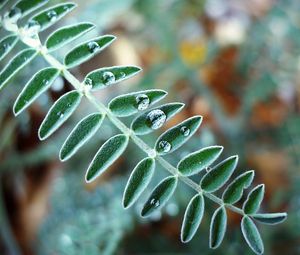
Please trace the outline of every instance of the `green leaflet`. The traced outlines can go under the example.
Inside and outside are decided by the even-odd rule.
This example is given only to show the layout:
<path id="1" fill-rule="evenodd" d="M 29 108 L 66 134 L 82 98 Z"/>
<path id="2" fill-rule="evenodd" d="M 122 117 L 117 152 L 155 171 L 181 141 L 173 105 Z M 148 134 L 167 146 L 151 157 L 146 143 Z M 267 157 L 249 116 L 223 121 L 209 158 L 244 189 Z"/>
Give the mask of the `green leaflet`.
<path id="1" fill-rule="evenodd" d="M 113 114 L 119 117 L 125 117 L 133 115 L 140 111 L 142 111 L 148 109 L 148 108 L 162 99 L 167 95 L 167 92 L 162 90 L 156 89 L 151 89 L 153 90 L 148 90 L 136 92 L 131 93 L 115 97 L 115 98 L 111 100 L 108 106 L 110 110 L 111 110 Z"/>
<path id="2" fill-rule="evenodd" d="M 99 150 L 96 154 L 88 168 L 85 179 L 88 183 L 93 181 L 118 159 L 125 150 L 128 144 L 128 138 L 126 135 L 120 134 L 119 135 L 113 136 L 102 145 Z"/>
<path id="3" fill-rule="evenodd" d="M 257 221 L 261 223 L 271 225 L 275 225 L 280 223 L 286 220 L 287 216 L 287 213 L 266 213 L 262 214 L 255 214 L 251 216 Z"/>
<path id="4" fill-rule="evenodd" d="M 143 210 L 142 208 L 141 216 L 145 217 L 149 216 L 156 210 L 164 206 L 171 197 L 176 189 L 178 180 L 176 176 L 170 176 L 164 179 L 155 187 L 150 196 L 144 205 Z"/>
<path id="5" fill-rule="evenodd" d="M 202 219 L 205 207 L 205 204 L 204 199 L 202 194 L 197 194 L 192 198 L 187 207 L 185 212 L 181 230 L 181 241 L 185 243 L 190 241 L 194 236 L 196 233 L 197 229 L 198 229 Z"/>
<path id="6" fill-rule="evenodd" d="M 228 181 L 235 169 L 238 161 L 238 156 L 233 156 L 226 159 L 217 165 L 206 174 L 204 176 L 202 179 L 200 184 L 202 189 L 206 191 L 207 192 L 213 192 L 219 189 L 220 188 Z"/>
<path id="7" fill-rule="evenodd" d="M 165 124 L 166 120 L 167 121 L 177 113 L 184 107 L 184 103 L 168 103 L 152 109 L 147 111 L 136 118 L 133 121 L 131 125 L 131 129 L 138 135 L 143 135 L 148 134 L 161 127 Z"/>
<path id="8" fill-rule="evenodd" d="M 210 248 L 215 249 L 219 247 L 224 238 L 227 226 L 227 216 L 225 207 L 222 206 L 215 211 L 212 217 L 211 223 L 210 225 L 210 229 L 209 244 Z"/>
<path id="9" fill-rule="evenodd" d="M 13 76 L 30 62 L 32 61 L 37 54 L 37 52 L 33 49 L 25 49 L 16 55 L 4 68 L 0 74 L 0 90 L 5 86 Z"/>
<path id="10" fill-rule="evenodd" d="M 264 246 L 259 232 L 257 228 L 253 222 L 248 216 L 244 216 L 241 223 L 241 227 L 242 233 L 247 243 L 252 250 L 257 254 L 263 254 L 264 252 Z"/>
<path id="11" fill-rule="evenodd" d="M 225 203 L 229 204 L 233 204 L 240 200 L 243 194 L 243 190 L 249 187 L 251 184 L 253 180 L 254 176 L 254 171 L 252 170 L 253 171 L 248 171 L 240 175 L 231 183 L 228 186 L 224 192 L 222 198 L 224 202 Z"/>
<path id="12" fill-rule="evenodd" d="M 102 114 L 98 113 L 92 113 L 80 121 L 75 127 L 67 138 L 62 147 L 59 156 L 61 161 L 65 161 L 74 155 L 79 149 L 81 147 L 95 134 L 100 127 L 103 121 L 104 117 Z"/>
<path id="13" fill-rule="evenodd" d="M 246 214 L 252 214 L 256 213 L 260 206 L 264 196 L 264 192 L 265 188 L 264 184 L 261 184 L 252 189 L 243 205 L 243 209 Z"/>
<path id="14" fill-rule="evenodd" d="M 58 49 L 71 42 L 80 37 L 91 30 L 95 28 L 95 25 L 91 23 L 85 22 L 83 23 L 79 23 L 74 25 L 62 27 L 51 34 L 47 39 L 45 44 L 48 50 L 49 51 L 53 51 Z"/>
<path id="15" fill-rule="evenodd" d="M 111 35 L 105 35 L 85 42 L 74 48 L 68 53 L 67 54 L 64 59 L 64 63 L 68 69 L 75 67 L 89 60 L 95 56 L 111 44 L 116 38 L 115 36 Z M 93 84 L 89 84 L 87 85 L 91 85 Z"/>
<path id="16" fill-rule="evenodd" d="M 154 172 L 155 168 L 155 160 L 152 158 L 146 158 L 141 161 L 138 164 L 134 169 L 131 174 L 126 186 L 123 197 L 123 206 L 124 208 L 128 208 L 133 205 L 133 203 L 137 200 L 148 185 L 150 182 Z"/>
<path id="17" fill-rule="evenodd" d="M 15 115 L 19 114 L 29 106 L 30 106 L 33 101 L 49 88 L 58 76 L 60 72 L 58 69 L 53 68 L 49 67 L 51 68 L 46 68 L 40 71 L 36 74 L 33 77 L 25 86 L 22 91 L 19 95 L 14 105 L 13 110 Z"/>
<path id="18" fill-rule="evenodd" d="M 71 115 L 76 109 L 78 106 L 81 100 L 82 96 L 78 91 L 73 90 L 65 94 L 58 99 L 50 109 L 47 114 L 40 127 L 38 133 L 39 137 L 41 140 L 45 140 L 47 138 L 57 130 Z"/>
<path id="19" fill-rule="evenodd" d="M 53 25 L 71 11 L 77 6 L 75 3 L 66 3 L 62 4 L 59 4 L 49 8 L 43 11 L 32 17 L 29 21 L 30 22 L 35 21 L 39 23 L 40 27 L 40 31 L 42 31 Z"/>
<path id="20" fill-rule="evenodd" d="M 183 145 L 197 130 L 199 127 L 202 121 L 202 117 L 200 116 L 194 116 L 182 122 L 166 131 L 162 134 L 160 135 L 155 144 L 155 149 L 159 155 L 165 155 L 173 152 Z"/>
<path id="21" fill-rule="evenodd" d="M 215 160 L 219 157 L 223 150 L 223 146 L 210 146 L 197 151 L 192 153 L 188 155 L 179 162 L 177 166 L 179 172 L 184 175 L 187 176 L 195 175 L 196 174 L 210 166 Z"/>
<path id="22" fill-rule="evenodd" d="M 21 0 L 15 4 L 11 11 L 13 11 L 16 9 L 20 10 L 23 17 L 37 9 L 42 6 L 46 4 L 50 0 Z"/>
<path id="23" fill-rule="evenodd" d="M 102 89 L 125 80 L 130 78 L 135 75 L 141 71 L 141 68 L 134 66 L 116 66 L 114 67 L 106 67 L 95 70 L 89 73 L 85 78 L 85 79 L 84 83 L 91 86 L 93 90 L 97 90 Z M 85 49 L 83 49 L 87 52 L 85 53 L 88 58 L 93 57 L 95 53 L 102 50 L 102 47 L 106 47 L 116 38 L 108 35 L 106 40 L 108 44 L 101 43 L 99 49 L 97 49 L 94 54 L 93 51 L 88 48 L 90 47 L 86 45 L 88 44 L 84 44 Z M 105 46 L 101 46 L 102 44 Z M 79 56 L 79 53 L 75 53 L 78 54 Z"/>
<path id="24" fill-rule="evenodd" d="M 0 45 L 0 61 L 11 51 L 18 41 L 18 37 L 15 35 L 9 35 L 7 36 L 1 40 Z"/>

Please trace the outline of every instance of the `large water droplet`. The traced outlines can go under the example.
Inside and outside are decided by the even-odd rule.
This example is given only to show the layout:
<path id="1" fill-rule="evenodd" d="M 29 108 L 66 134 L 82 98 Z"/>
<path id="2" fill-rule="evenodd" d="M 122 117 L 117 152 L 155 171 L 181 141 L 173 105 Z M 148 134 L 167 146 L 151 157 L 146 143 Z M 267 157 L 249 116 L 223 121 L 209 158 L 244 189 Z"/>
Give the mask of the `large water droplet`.
<path id="1" fill-rule="evenodd" d="M 190 129 L 185 126 L 182 126 L 180 129 L 181 134 L 186 137 L 187 136 L 190 134 Z"/>
<path id="2" fill-rule="evenodd" d="M 50 21 L 53 22 L 57 19 L 57 13 L 53 10 L 49 10 L 51 11 L 47 12 L 47 16 Z"/>
<path id="3" fill-rule="evenodd" d="M 159 207 L 160 203 L 160 201 L 153 198 L 154 199 L 151 199 L 150 203 L 152 206 L 153 204 L 155 208 Z"/>
<path id="4" fill-rule="evenodd" d="M 107 71 L 103 73 L 102 78 L 104 84 L 108 86 L 109 85 L 113 84 L 114 83 L 116 79 L 114 74 L 111 72 Z"/>
<path id="5" fill-rule="evenodd" d="M 166 120 L 166 116 L 164 112 L 162 110 L 158 109 L 155 109 L 151 111 L 147 114 L 147 119 L 149 123 L 149 125 L 152 129 L 156 129 L 160 128 L 164 124 Z"/>
<path id="6" fill-rule="evenodd" d="M 93 53 L 94 53 L 100 49 L 100 47 L 98 43 L 94 41 L 90 42 L 88 42 L 87 46 L 90 52 Z"/>
<path id="7" fill-rule="evenodd" d="M 150 103 L 150 101 L 149 97 L 145 94 L 140 94 L 138 95 L 137 95 L 135 99 L 136 99 L 137 109 L 141 111 L 144 110 L 145 110 L 149 107 Z"/>
<path id="8" fill-rule="evenodd" d="M 158 145 L 161 150 L 164 150 L 162 151 L 166 153 L 169 152 L 171 149 L 171 144 L 167 141 L 163 141 L 165 140 L 161 141 L 160 141 Z"/>
<path id="9" fill-rule="evenodd" d="M 35 20 L 30 20 L 26 25 L 25 27 L 26 31 L 29 35 L 30 36 L 37 34 L 40 30 L 41 28 L 40 23 Z"/>
<path id="10" fill-rule="evenodd" d="M 5 16 L 5 18 L 9 18 L 11 21 L 11 22 L 15 23 L 22 17 L 22 13 L 21 9 L 20 9 L 16 7 L 15 7 L 9 11 Z"/>

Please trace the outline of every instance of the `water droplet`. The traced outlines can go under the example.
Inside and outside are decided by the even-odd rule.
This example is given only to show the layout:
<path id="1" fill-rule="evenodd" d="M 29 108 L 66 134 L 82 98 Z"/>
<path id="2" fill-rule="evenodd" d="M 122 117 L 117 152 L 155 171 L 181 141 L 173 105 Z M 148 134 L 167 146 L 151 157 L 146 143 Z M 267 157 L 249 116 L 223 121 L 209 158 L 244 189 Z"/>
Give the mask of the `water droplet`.
<path id="1" fill-rule="evenodd" d="M 149 97 L 145 94 L 140 94 L 136 96 L 136 101 L 138 110 L 143 111 L 141 110 L 146 110 L 149 106 L 150 105 L 150 101 Z"/>
<path id="2" fill-rule="evenodd" d="M 150 203 L 152 206 L 153 204 L 155 208 L 159 207 L 160 203 L 159 200 L 157 200 L 153 198 L 154 199 L 151 199 Z"/>
<path id="3" fill-rule="evenodd" d="M 162 110 L 158 109 L 155 109 L 151 111 L 147 114 L 147 119 L 149 122 L 149 124 L 152 129 L 156 129 L 160 128 L 164 124 L 166 120 L 166 116 L 164 112 Z"/>
<path id="4" fill-rule="evenodd" d="M 9 45 L 5 43 L 5 44 L 2 45 L 3 50 L 4 50 L 8 49 Z"/>
<path id="5" fill-rule="evenodd" d="M 10 22 L 16 23 L 22 16 L 22 12 L 20 8 L 15 7 L 9 11 L 5 16 L 5 18 L 8 18 L 12 21 Z"/>
<path id="6" fill-rule="evenodd" d="M 86 78 L 84 82 L 86 84 L 84 85 L 91 86 L 93 85 L 93 83 L 92 79 L 88 78 Z"/>
<path id="7" fill-rule="evenodd" d="M 120 78 L 125 78 L 126 74 L 124 72 L 120 72 Z"/>
<path id="8" fill-rule="evenodd" d="M 63 8 L 66 12 L 67 10 L 68 12 L 69 8 L 68 6 L 64 6 Z"/>
<path id="9" fill-rule="evenodd" d="M 90 42 L 88 42 L 87 46 L 90 52 L 93 53 L 94 53 L 100 49 L 100 47 L 98 43 L 94 41 Z"/>
<path id="10" fill-rule="evenodd" d="M 49 80 L 45 79 L 43 79 L 42 83 L 45 85 L 49 84 Z"/>
<path id="11" fill-rule="evenodd" d="M 211 170 L 212 168 L 211 167 L 207 167 L 205 168 L 206 172 L 212 171 Z"/>
<path id="12" fill-rule="evenodd" d="M 181 134 L 186 137 L 187 136 L 190 134 L 190 129 L 185 126 L 182 126 L 180 129 Z"/>
<path id="13" fill-rule="evenodd" d="M 164 141 L 160 141 L 158 145 L 160 149 L 164 150 L 162 151 L 165 152 L 169 152 L 171 149 L 171 144 L 169 142 L 162 140 Z"/>
<path id="14" fill-rule="evenodd" d="M 41 28 L 40 23 L 35 20 L 30 20 L 26 25 L 25 27 L 26 31 L 29 35 L 29 36 L 37 34 L 40 30 Z"/>
<path id="15" fill-rule="evenodd" d="M 112 72 L 106 71 L 108 72 L 104 72 L 102 77 L 103 81 L 104 84 L 108 86 L 109 85 L 113 84 L 115 81 L 116 80 L 114 74 Z"/>
<path id="16" fill-rule="evenodd" d="M 59 112 L 57 112 L 57 116 L 59 116 L 59 118 L 63 118 L 64 114 L 65 113 Z"/>
<path id="17" fill-rule="evenodd" d="M 53 10 L 49 10 L 51 11 L 47 12 L 47 16 L 51 22 L 54 22 L 57 18 L 57 13 Z"/>

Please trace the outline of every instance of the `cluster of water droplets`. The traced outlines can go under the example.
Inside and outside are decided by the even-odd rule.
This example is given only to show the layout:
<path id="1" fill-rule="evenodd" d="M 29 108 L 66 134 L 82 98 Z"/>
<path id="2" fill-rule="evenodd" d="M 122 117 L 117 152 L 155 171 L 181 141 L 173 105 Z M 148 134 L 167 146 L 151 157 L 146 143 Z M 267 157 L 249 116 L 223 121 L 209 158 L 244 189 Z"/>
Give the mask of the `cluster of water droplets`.
<path id="1" fill-rule="evenodd" d="M 4 26 L 6 30 L 16 32 L 18 31 L 18 27 L 17 24 L 18 20 L 22 17 L 22 12 L 20 8 L 14 7 L 9 11 L 4 14 L 3 21 L 3 26 Z"/>
<path id="2" fill-rule="evenodd" d="M 163 126 L 166 121 L 167 118 L 165 113 L 162 110 L 158 109 L 154 109 L 148 113 L 146 118 L 147 118 L 148 123 L 151 128 L 155 130 Z"/>
<path id="3" fill-rule="evenodd" d="M 170 151 L 172 147 L 170 143 L 167 141 L 163 140 L 161 141 L 160 141 L 158 145 L 159 149 L 160 149 L 164 152 L 166 153 Z"/>
<path id="4" fill-rule="evenodd" d="M 116 79 L 115 75 L 111 72 L 109 71 L 107 71 L 103 73 L 102 77 L 102 81 L 104 85 L 108 86 L 114 83 L 115 83 Z"/>
<path id="5" fill-rule="evenodd" d="M 137 109 L 140 111 L 146 110 L 149 106 L 150 105 L 150 101 L 149 97 L 145 94 L 140 94 L 135 97 L 135 98 Z"/>
<path id="6" fill-rule="evenodd" d="M 35 20 L 31 20 L 27 22 L 28 23 L 24 26 L 25 27 L 20 29 L 20 33 L 23 41 L 24 42 L 32 47 L 36 47 L 41 46 L 41 43 L 38 34 L 41 28 L 41 25 Z"/>
<path id="7" fill-rule="evenodd" d="M 89 48 L 90 53 L 95 53 L 100 50 L 100 48 L 99 44 L 95 41 L 90 41 L 92 42 L 88 42 L 87 44 L 88 50 Z"/>

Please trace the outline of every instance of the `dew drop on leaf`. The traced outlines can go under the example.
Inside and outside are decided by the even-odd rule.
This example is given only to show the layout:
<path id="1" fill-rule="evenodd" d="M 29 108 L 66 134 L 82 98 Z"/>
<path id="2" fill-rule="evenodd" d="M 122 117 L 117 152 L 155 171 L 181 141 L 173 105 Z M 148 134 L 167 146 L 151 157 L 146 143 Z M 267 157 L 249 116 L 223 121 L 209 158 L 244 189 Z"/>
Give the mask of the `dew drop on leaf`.
<path id="1" fill-rule="evenodd" d="M 91 53 L 95 53 L 96 51 L 100 49 L 100 47 L 98 43 L 94 41 L 90 42 L 88 42 L 87 46 L 89 50 Z"/>
<path id="2" fill-rule="evenodd" d="M 160 141 L 159 144 L 159 148 L 161 148 L 165 153 L 170 151 L 171 149 L 171 144 L 169 142 L 162 140 L 164 141 Z"/>
<path id="3" fill-rule="evenodd" d="M 147 114 L 147 119 L 149 122 L 150 127 L 153 129 L 157 129 L 161 127 L 165 123 L 166 119 L 166 115 L 162 110 L 158 109 L 155 109 L 151 111 Z"/>
<path id="4" fill-rule="evenodd" d="M 140 94 L 136 96 L 136 101 L 138 110 L 143 111 L 141 110 L 146 110 L 149 106 L 150 105 L 150 101 L 149 97 L 145 94 Z"/>
<path id="5" fill-rule="evenodd" d="M 125 78 L 126 74 L 124 72 L 120 72 L 120 78 Z"/>
<path id="6" fill-rule="evenodd" d="M 9 18 L 11 21 L 11 22 L 15 23 L 16 22 L 22 17 L 22 13 L 21 9 L 20 9 L 16 7 L 12 9 L 5 15 L 5 18 Z"/>
<path id="7" fill-rule="evenodd" d="M 93 83 L 92 79 L 88 78 L 84 81 L 85 85 L 90 86 L 94 85 L 93 84 Z"/>
<path id="8" fill-rule="evenodd" d="M 38 22 L 34 20 L 30 20 L 26 25 L 25 28 L 27 31 L 29 35 L 30 36 L 36 34 L 40 31 L 41 27 L 39 23 Z"/>
<path id="9" fill-rule="evenodd" d="M 52 10 L 48 12 L 47 15 L 47 16 L 51 22 L 54 22 L 57 18 L 57 13 L 53 10 Z"/>
<path id="10" fill-rule="evenodd" d="M 156 208 L 159 207 L 160 203 L 159 200 L 157 200 L 153 198 L 150 202 L 150 204 L 155 206 Z"/>
<path id="11" fill-rule="evenodd" d="M 106 71 L 105 73 L 104 71 L 102 78 L 103 82 L 106 86 L 110 85 L 114 83 L 116 79 L 115 80 L 115 76 L 112 72 Z"/>
<path id="12" fill-rule="evenodd" d="M 185 126 L 184 126 L 180 128 L 180 131 L 183 136 L 187 137 L 190 133 L 190 129 Z"/>

